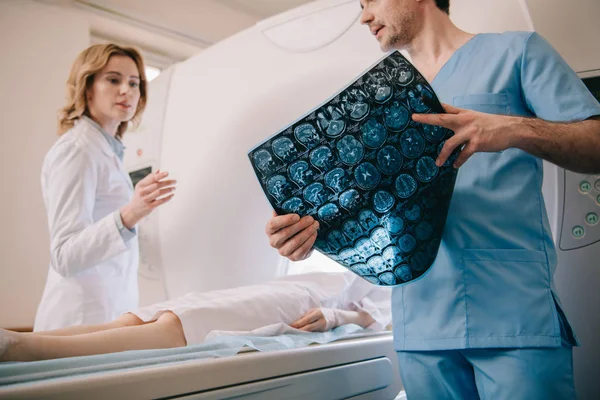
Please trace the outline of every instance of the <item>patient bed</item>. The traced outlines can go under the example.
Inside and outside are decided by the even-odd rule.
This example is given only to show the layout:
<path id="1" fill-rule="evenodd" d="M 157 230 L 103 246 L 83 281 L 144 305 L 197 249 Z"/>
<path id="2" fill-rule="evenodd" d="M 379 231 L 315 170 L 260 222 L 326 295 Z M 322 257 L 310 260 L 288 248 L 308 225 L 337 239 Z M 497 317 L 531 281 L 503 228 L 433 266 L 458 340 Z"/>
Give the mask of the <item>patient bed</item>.
<path id="1" fill-rule="evenodd" d="M 22 399 L 26 398 L 47 399 L 147 399 L 151 398 L 204 399 L 395 399 L 402 388 L 391 333 L 368 333 L 354 325 L 345 325 L 331 332 L 300 335 L 282 335 L 278 337 L 220 337 L 204 344 L 175 349 L 137 351 L 27 363 L 12 363 L 0 364 L 0 399 Z"/>

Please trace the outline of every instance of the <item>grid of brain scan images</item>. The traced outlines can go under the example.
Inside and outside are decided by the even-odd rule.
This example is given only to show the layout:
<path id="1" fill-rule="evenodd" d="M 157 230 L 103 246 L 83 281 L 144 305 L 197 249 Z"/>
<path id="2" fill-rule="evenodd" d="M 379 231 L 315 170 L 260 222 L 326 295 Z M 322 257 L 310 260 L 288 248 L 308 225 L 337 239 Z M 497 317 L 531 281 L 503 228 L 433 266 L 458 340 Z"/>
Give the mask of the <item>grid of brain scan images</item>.
<path id="1" fill-rule="evenodd" d="M 345 89 L 305 117 L 263 142 L 247 154 L 269 202 L 278 214 L 296 213 L 302 216 L 311 215 L 321 223 L 315 245 L 316 249 L 373 284 L 391 286 L 409 282 L 423 275 L 431 266 L 437 254 L 456 178 L 456 170 L 450 166 L 458 153 L 453 154 L 443 167 L 438 168 L 434 162 L 444 143 L 454 133 L 444 128 L 416 123 L 411 119 L 412 113 L 440 113 L 443 109 L 429 84 L 400 53 L 394 51 Z"/>

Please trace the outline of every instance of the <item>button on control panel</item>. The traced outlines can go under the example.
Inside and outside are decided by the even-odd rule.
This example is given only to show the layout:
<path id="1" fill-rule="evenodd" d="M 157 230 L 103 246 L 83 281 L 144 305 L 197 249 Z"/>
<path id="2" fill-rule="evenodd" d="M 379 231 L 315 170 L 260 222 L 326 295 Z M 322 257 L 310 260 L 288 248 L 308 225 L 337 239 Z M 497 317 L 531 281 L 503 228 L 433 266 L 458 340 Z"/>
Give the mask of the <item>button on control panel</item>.
<path id="1" fill-rule="evenodd" d="M 592 188 L 591 184 L 586 180 L 582 181 L 581 181 L 579 185 L 580 191 L 582 194 L 586 194 L 590 192 Z"/>
<path id="2" fill-rule="evenodd" d="M 596 225 L 598 222 L 599 218 L 597 213 L 591 212 L 593 213 L 588 213 L 586 216 L 586 223 L 590 225 Z"/>
<path id="3" fill-rule="evenodd" d="M 600 240 L 600 176 L 594 175 L 577 174 L 569 171 L 565 171 L 564 180 L 565 178 L 564 209 L 562 228 L 559 245 L 562 250 L 568 250 L 586 246 Z"/>

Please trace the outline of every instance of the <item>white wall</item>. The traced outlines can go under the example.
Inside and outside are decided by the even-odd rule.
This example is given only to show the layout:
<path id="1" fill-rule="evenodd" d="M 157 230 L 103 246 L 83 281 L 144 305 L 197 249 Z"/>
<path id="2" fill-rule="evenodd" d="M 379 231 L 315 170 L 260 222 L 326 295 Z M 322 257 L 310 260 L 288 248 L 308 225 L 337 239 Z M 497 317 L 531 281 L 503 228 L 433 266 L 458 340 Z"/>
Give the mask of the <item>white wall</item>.
<path id="1" fill-rule="evenodd" d="M 533 29 L 528 12 L 526 10 L 525 0 L 451 0 L 450 15 L 451 19 L 459 28 L 472 33 L 495 32 L 514 31 L 532 31 Z"/>
<path id="2" fill-rule="evenodd" d="M 565 59 L 575 71 L 580 72 L 600 69 L 600 0 L 526 0 L 530 12 L 535 30 L 545 37 Z"/>
<path id="3" fill-rule="evenodd" d="M 49 251 L 46 215 L 40 188 L 40 173 L 43 157 L 56 138 L 56 113 L 63 104 L 65 96 L 65 84 L 71 64 L 79 52 L 89 45 L 89 27 L 87 21 L 81 19 L 69 11 L 25 0 L 2 0 L 0 4 L 0 52 L 2 60 L 0 64 L 0 139 L 3 194 L 1 198 L 0 217 L 1 224 L 0 237 L 0 327 L 32 327 L 37 306 L 43 290 L 48 267 Z"/>

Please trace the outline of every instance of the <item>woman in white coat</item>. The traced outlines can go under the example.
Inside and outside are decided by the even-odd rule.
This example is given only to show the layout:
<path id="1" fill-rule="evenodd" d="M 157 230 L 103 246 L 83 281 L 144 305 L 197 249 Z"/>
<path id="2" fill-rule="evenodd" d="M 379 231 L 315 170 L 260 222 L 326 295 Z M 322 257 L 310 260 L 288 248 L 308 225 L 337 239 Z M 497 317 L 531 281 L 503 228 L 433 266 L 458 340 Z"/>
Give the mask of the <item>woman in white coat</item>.
<path id="1" fill-rule="evenodd" d="M 45 157 L 41 179 L 43 196 L 47 211 L 50 236 L 50 262 L 47 282 L 36 316 L 34 331 L 53 330 L 81 324 L 98 324 L 110 321 L 128 310 L 135 309 L 138 303 L 137 273 L 139 253 L 135 225 L 154 209 L 172 199 L 175 181 L 166 179 L 168 173 L 157 171 L 142 179 L 134 189 L 130 178 L 122 163 L 124 146 L 120 141 L 130 122 L 137 122 L 146 104 L 147 88 L 142 57 L 135 49 L 106 44 L 92 46 L 82 52 L 74 62 L 67 83 L 67 104 L 60 113 L 58 133 L 60 137 Z"/>
<path id="2" fill-rule="evenodd" d="M 199 344 L 217 335 L 268 336 L 301 331 L 312 332 L 323 332 L 342 325 L 353 323 L 374 331 L 384 330 L 391 321 L 391 290 L 387 288 L 373 285 L 351 272 L 313 273 L 281 277 L 269 282 L 229 289 L 198 293 L 193 292 L 171 300 L 132 311 L 107 324 L 73 327 L 56 332 L 43 332 L 28 334 L 0 330 L 0 361 L 29 361 L 107 353 L 132 350 L 168 348 Z"/>

